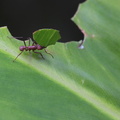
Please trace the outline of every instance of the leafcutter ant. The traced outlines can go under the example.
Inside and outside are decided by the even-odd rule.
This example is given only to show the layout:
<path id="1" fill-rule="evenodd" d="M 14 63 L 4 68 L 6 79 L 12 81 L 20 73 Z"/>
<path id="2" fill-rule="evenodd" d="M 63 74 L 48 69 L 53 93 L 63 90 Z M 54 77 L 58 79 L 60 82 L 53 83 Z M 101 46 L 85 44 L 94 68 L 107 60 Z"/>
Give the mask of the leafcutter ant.
<path id="1" fill-rule="evenodd" d="M 49 54 L 54 58 L 52 54 L 48 53 L 45 48 L 47 47 L 40 46 L 40 45 L 36 43 L 37 42 L 33 40 L 31 41 L 33 42 L 31 46 L 30 43 L 31 39 L 29 37 L 28 41 L 29 39 L 29 45 L 27 46 L 25 41 L 23 41 L 24 45 L 25 46 L 20 46 L 19 49 L 21 51 L 13 61 L 13 62 L 25 51 L 30 51 L 28 52 L 32 51 L 37 54 L 40 54 L 43 59 L 45 58 L 43 57 L 42 53 L 41 53 L 34 50 L 40 50 L 44 49 L 44 51 L 48 54 Z"/>

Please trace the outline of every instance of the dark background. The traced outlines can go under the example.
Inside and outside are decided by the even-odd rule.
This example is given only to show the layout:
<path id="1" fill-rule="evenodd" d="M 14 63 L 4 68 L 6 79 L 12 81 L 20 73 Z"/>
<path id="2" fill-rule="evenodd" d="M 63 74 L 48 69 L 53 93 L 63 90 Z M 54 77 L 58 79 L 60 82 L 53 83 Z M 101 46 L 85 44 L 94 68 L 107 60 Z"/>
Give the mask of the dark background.
<path id="1" fill-rule="evenodd" d="M 9 29 L 13 36 L 17 37 L 21 37 L 22 36 L 24 38 L 32 37 L 32 33 L 36 30 L 43 28 L 52 28 L 60 30 L 60 31 L 62 38 L 60 41 L 64 42 L 69 41 L 78 41 L 82 39 L 83 39 L 83 35 L 76 25 L 71 21 L 71 18 L 75 13 L 78 7 L 79 3 L 81 3 L 85 1 L 86 0 L 4 0 L 0 2 L 0 26 L 8 26 Z"/>

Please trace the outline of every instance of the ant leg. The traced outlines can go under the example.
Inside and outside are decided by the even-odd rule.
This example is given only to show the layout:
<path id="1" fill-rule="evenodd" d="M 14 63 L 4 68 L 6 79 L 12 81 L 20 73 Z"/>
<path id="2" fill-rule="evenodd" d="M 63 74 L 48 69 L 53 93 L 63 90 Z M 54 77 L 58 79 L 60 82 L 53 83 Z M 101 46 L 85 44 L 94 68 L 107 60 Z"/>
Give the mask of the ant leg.
<path id="1" fill-rule="evenodd" d="M 43 59 L 45 59 L 42 54 L 43 53 L 37 52 L 36 52 L 33 50 L 34 53 L 39 54 L 40 54 Z"/>
<path id="2" fill-rule="evenodd" d="M 29 39 L 29 47 L 30 45 L 30 37 Z"/>
<path id="3" fill-rule="evenodd" d="M 45 48 L 44 51 L 48 54 L 52 56 L 52 58 L 54 58 L 52 54 L 47 52 L 47 50 Z"/>
<path id="4" fill-rule="evenodd" d="M 26 45 L 25 41 L 23 41 L 25 46 L 26 46 Z"/>
<path id="5" fill-rule="evenodd" d="M 33 41 L 32 46 L 34 46 L 35 42 L 34 43 Z"/>
<path id="6" fill-rule="evenodd" d="M 29 42 L 28 46 L 30 46 L 30 42 L 32 39 L 29 37 L 26 39 L 29 40 Z"/>
<path id="7" fill-rule="evenodd" d="M 29 36 L 28 40 L 29 40 L 28 46 L 30 46 L 30 42 L 31 38 Z M 29 49 L 29 55 L 31 53 Z"/>
<path id="8" fill-rule="evenodd" d="M 23 51 L 22 52 L 17 55 L 17 56 L 13 61 L 13 62 L 21 55 Z"/>
<path id="9" fill-rule="evenodd" d="M 35 45 L 37 45 L 37 43 L 33 40 L 31 41 L 33 42 L 32 46 Z"/>

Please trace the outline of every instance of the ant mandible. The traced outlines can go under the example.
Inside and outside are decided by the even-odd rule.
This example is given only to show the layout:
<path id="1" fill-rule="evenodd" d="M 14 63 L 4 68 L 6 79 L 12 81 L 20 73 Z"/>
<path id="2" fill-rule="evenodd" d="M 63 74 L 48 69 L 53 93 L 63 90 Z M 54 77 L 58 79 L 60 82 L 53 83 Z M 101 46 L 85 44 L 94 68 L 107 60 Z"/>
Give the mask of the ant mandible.
<path id="1" fill-rule="evenodd" d="M 28 52 L 33 51 L 35 53 L 40 54 L 43 59 L 45 58 L 43 57 L 42 53 L 34 51 L 36 50 L 40 50 L 44 49 L 44 51 L 48 54 L 49 54 L 54 58 L 52 55 L 53 54 L 48 53 L 45 48 L 47 48 L 42 46 L 41 46 L 34 41 L 30 38 L 28 39 L 29 41 L 29 45 L 27 46 L 25 42 L 26 41 L 23 41 L 24 45 L 25 46 L 20 46 L 19 49 L 21 52 L 22 53 L 19 53 L 15 59 L 14 58 L 13 62 L 25 51 L 30 51 Z M 31 47 L 30 45 L 30 41 L 31 39 L 33 43 Z"/>

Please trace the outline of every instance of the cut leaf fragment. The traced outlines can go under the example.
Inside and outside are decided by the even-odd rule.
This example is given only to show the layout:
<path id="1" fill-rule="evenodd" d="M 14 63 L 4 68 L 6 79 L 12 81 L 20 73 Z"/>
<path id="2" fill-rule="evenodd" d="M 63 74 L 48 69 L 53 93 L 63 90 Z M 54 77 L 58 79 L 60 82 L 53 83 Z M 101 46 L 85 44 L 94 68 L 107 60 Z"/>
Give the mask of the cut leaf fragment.
<path id="1" fill-rule="evenodd" d="M 61 37 L 59 31 L 54 29 L 40 29 L 36 31 L 33 33 L 33 39 L 40 45 L 44 47 L 46 47 L 50 45 L 54 45 Z"/>

